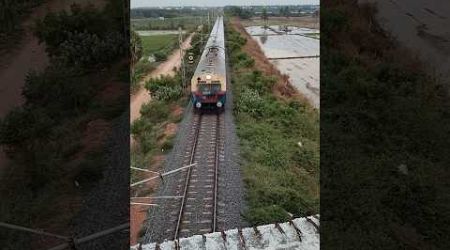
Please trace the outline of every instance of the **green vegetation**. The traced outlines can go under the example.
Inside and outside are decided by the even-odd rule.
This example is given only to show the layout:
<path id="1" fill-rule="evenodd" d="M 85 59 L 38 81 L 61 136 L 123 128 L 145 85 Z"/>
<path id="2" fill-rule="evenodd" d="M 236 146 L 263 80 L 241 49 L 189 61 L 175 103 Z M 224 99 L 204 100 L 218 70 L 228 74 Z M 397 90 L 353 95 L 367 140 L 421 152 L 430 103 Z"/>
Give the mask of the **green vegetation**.
<path id="1" fill-rule="evenodd" d="M 124 45 L 126 44 L 121 30 L 114 29 L 114 21 L 107 12 L 100 13 L 92 6 L 82 8 L 77 5 L 72 5 L 70 13 L 64 11 L 57 13 L 49 13 L 44 19 L 37 22 L 35 34 L 41 42 L 45 42 L 47 52 L 57 63 L 72 67 L 95 70 L 92 66 L 103 65 L 109 64 L 113 60 L 124 53 L 127 49 Z"/>
<path id="2" fill-rule="evenodd" d="M 440 85 L 424 71 L 425 67 L 390 39 L 374 21 L 375 9 L 369 5 L 359 6 L 355 3 L 329 2 L 327 8 L 323 9 L 321 84 L 325 91 L 321 97 L 321 145 L 322 149 L 321 160 L 321 204 L 324 208 L 322 214 L 321 239 L 322 247 L 329 249 L 350 247 L 356 249 L 447 249 L 450 244 L 450 215 L 449 176 L 450 156 L 448 152 L 450 145 L 450 116 L 448 88 Z"/>
<path id="3" fill-rule="evenodd" d="M 136 146 L 131 148 L 131 165 L 137 167 L 143 167 L 151 169 L 158 167 L 154 162 L 155 157 L 166 154 L 173 146 L 173 140 L 175 135 L 164 135 L 165 127 L 170 123 L 179 123 L 182 118 L 182 114 L 173 111 L 185 106 L 189 98 L 186 94 L 183 89 L 180 72 L 176 72 L 175 76 L 162 76 L 158 78 L 152 78 L 145 83 L 146 90 L 150 91 L 152 96 L 153 100 L 142 107 L 140 111 L 141 117 L 132 123 L 131 129 L 131 133 L 136 142 Z M 192 47 L 185 55 L 186 58 L 189 53 L 193 53 L 197 62 L 204 46 L 200 41 L 202 41 L 197 33 L 191 40 Z M 197 64 L 186 64 L 186 76 L 187 82 L 191 78 Z M 140 180 L 139 172 L 131 170 L 131 183 Z M 206 26 L 204 32 L 208 31 Z M 206 43 L 206 38 L 202 40 Z"/>
<path id="4" fill-rule="evenodd" d="M 248 19 L 250 18 L 255 14 L 250 11 L 237 6 L 227 6 L 225 9 L 225 14 L 228 16 L 236 16 L 242 19 Z M 265 11 L 267 17 L 267 12 L 266 8 L 263 8 L 263 12 Z"/>
<path id="5" fill-rule="evenodd" d="M 131 84 L 130 89 L 131 93 L 133 93 L 137 90 L 139 89 L 139 81 L 143 74 L 147 69 L 147 67 L 143 67 L 139 65 L 142 64 L 146 64 L 149 62 L 144 61 L 141 63 L 139 63 L 141 58 L 142 58 L 143 52 L 142 41 L 139 35 L 133 30 L 131 30 L 130 33 L 130 60 L 131 80 L 130 78 Z"/>
<path id="6" fill-rule="evenodd" d="M 320 33 L 307 33 L 305 34 L 301 34 L 304 36 L 309 37 L 311 38 L 320 40 Z"/>
<path id="7" fill-rule="evenodd" d="M 136 147 L 133 147 L 131 151 L 131 166 L 142 167 L 153 169 L 152 163 L 154 157 L 165 153 L 173 147 L 173 135 L 165 136 L 165 128 L 170 123 L 178 123 L 181 119 L 181 114 L 173 112 L 177 107 L 185 106 L 188 97 L 183 95 L 180 75 L 178 71 L 175 76 L 163 76 L 159 78 L 153 78 L 146 82 L 145 88 L 151 92 L 154 100 L 142 106 L 140 111 L 141 117 L 132 123 L 131 129 L 131 133 L 134 139 L 137 143 Z M 139 180 L 138 172 L 132 170 L 131 183 Z"/>
<path id="8" fill-rule="evenodd" d="M 30 72 L 26 78 L 23 93 L 25 104 L 13 110 L 0 121 L 0 142 L 12 160 L 9 168 L 15 174 L 2 181 L 0 215 L 0 220 L 33 228 L 54 225 L 69 229 L 70 218 L 78 211 L 72 206 L 79 203 L 78 198 L 91 189 L 93 183 L 102 178 L 103 169 L 106 165 L 106 148 L 100 141 L 97 147 L 91 145 L 89 130 L 90 125 L 100 125 L 102 129 L 95 133 L 105 133 L 105 139 L 108 132 L 108 124 L 127 110 L 128 93 L 119 93 L 116 98 L 102 98 L 102 91 L 107 87 L 128 90 L 128 64 L 121 63 L 121 59 L 126 56 L 126 41 L 120 37 L 123 24 L 111 14 L 110 8 L 117 0 L 111 0 L 106 10 L 96 10 L 91 7 L 82 8 L 74 4 L 70 13 L 65 12 L 47 15 L 37 26 L 36 33 L 46 45 L 50 58 L 50 65 L 41 72 Z M 26 235 L 8 231 L 0 235 L 0 245 L 6 249 L 30 249 L 30 240 L 25 240 Z M 90 49 L 76 47 L 88 44 Z M 74 186 L 75 182 L 79 184 L 79 189 Z M 113 47 L 112 51 L 105 51 Z M 111 38 L 112 33 L 116 38 Z M 60 207 L 66 202 L 66 206 Z"/>
<path id="9" fill-rule="evenodd" d="M 0 49 L 4 49 L 11 45 L 12 40 L 16 40 L 21 34 L 22 29 L 20 23 L 23 17 L 29 14 L 30 9 L 41 4 L 44 0 L 0 0 Z"/>
<path id="10" fill-rule="evenodd" d="M 153 98 L 157 100 L 166 101 L 174 101 L 181 97 L 183 93 L 182 92 L 181 77 L 178 73 L 175 77 L 166 76 L 162 76 L 159 78 L 153 78 L 146 82 L 145 86 L 147 90 L 151 93 Z"/>
<path id="11" fill-rule="evenodd" d="M 168 55 L 178 44 L 178 35 L 174 34 L 169 34 L 167 35 L 160 35 L 142 36 L 140 37 L 142 41 L 143 51 L 144 56 L 149 56 L 154 54 L 156 61 L 162 61 L 166 59 Z"/>
<path id="12" fill-rule="evenodd" d="M 184 16 L 180 17 L 166 18 L 162 20 L 157 18 L 131 19 L 131 27 L 135 30 L 177 30 L 180 26 L 184 30 L 192 31 L 196 29 L 201 23 L 206 21 L 206 17 L 190 16 Z"/>
<path id="13" fill-rule="evenodd" d="M 254 62 L 241 48 L 247 41 L 236 32 L 227 26 L 226 32 L 229 61 L 232 66 L 231 80 L 235 102 L 234 113 L 236 117 L 237 129 L 243 160 L 244 179 L 247 189 L 248 210 L 244 215 L 247 220 L 254 225 L 285 221 L 290 215 L 299 216 L 315 214 L 319 212 L 319 115 L 308 104 L 294 98 L 283 100 L 276 98 L 272 91 L 274 85 L 278 80 L 274 77 L 265 75 L 254 67 Z"/>
<path id="14" fill-rule="evenodd" d="M 139 48 L 139 52 L 134 54 L 134 62 L 132 68 L 131 89 L 134 93 L 140 86 L 138 86 L 139 82 L 142 78 L 146 74 L 151 71 L 157 66 L 159 62 L 166 60 L 169 54 L 176 48 L 178 40 L 178 35 L 160 35 L 144 36 L 140 36 L 134 31 L 132 31 L 132 38 L 131 45 L 136 47 L 137 45 Z M 148 59 L 149 56 L 153 56 L 156 62 L 149 62 Z"/>

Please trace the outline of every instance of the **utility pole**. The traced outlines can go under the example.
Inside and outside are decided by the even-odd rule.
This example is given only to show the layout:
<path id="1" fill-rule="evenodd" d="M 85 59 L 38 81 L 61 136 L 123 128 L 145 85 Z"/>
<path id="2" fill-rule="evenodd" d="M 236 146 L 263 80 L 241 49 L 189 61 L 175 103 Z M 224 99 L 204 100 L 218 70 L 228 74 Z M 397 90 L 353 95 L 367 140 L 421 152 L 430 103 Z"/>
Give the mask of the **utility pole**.
<path id="1" fill-rule="evenodd" d="M 208 9 L 208 31 L 210 28 L 210 14 Z"/>
<path id="2" fill-rule="evenodd" d="M 183 36 L 181 27 L 179 27 L 179 48 L 180 52 L 181 68 L 180 66 L 181 70 L 182 85 L 184 89 L 186 89 L 185 72 L 185 68 L 184 57 L 182 43 L 183 45 Z"/>

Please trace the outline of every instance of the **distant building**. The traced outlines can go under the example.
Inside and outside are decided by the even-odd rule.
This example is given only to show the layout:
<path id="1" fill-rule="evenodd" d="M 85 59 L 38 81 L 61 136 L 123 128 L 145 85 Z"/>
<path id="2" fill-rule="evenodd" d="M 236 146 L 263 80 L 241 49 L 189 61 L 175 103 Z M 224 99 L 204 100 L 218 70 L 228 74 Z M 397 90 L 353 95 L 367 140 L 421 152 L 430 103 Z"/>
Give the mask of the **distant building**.
<path id="1" fill-rule="evenodd" d="M 157 19 L 161 20 L 165 20 L 165 18 L 164 17 L 160 17 Z"/>

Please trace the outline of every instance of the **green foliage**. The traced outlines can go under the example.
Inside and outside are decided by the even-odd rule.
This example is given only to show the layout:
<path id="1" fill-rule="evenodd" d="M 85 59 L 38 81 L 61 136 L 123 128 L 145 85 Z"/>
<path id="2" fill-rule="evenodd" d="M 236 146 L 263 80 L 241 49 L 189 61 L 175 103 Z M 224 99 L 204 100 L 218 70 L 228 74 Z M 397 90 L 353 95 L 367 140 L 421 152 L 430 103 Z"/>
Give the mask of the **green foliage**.
<path id="1" fill-rule="evenodd" d="M 321 68 L 322 73 L 321 84 L 326 91 L 321 97 L 322 121 L 321 145 L 322 149 L 321 162 L 322 167 L 321 180 L 326 186 L 322 190 L 322 205 L 333 209 L 324 209 L 320 219 L 327 221 L 325 229 L 323 236 L 324 247 L 330 248 L 338 245 L 352 246 L 356 249 L 367 249 L 375 243 L 379 249 L 401 249 L 413 247 L 425 249 L 445 249 L 450 244 L 448 239 L 450 218 L 448 175 L 450 141 L 446 139 L 450 133 L 450 113 L 447 90 L 435 82 L 419 67 L 409 66 L 413 59 L 396 47 L 394 42 L 376 28 L 373 9 L 340 2 L 323 12 L 322 33 L 328 45 L 322 47 Z M 354 48 L 358 53 L 341 50 L 343 46 Z M 410 237 L 416 239 L 412 246 L 409 241 Z"/>
<path id="2" fill-rule="evenodd" d="M 158 123 L 163 121 L 167 119 L 169 114 L 169 108 L 167 104 L 161 101 L 156 101 L 148 104 L 143 105 L 140 111 L 142 116 L 143 116 L 155 123 Z"/>
<path id="3" fill-rule="evenodd" d="M 73 67 L 88 68 L 101 64 L 106 64 L 110 63 L 126 53 L 128 45 L 124 39 L 120 29 L 110 17 L 106 14 L 97 10 L 92 6 L 83 8 L 75 4 L 71 6 L 70 14 L 65 11 L 57 13 L 50 13 L 42 20 L 37 20 L 35 34 L 41 42 L 45 42 L 47 51 L 50 56 L 64 65 Z"/>
<path id="4" fill-rule="evenodd" d="M 74 113 L 85 111 L 90 104 L 90 100 L 94 93 L 94 87 L 83 77 L 76 74 L 70 69 L 50 67 L 41 73 L 31 72 L 27 75 L 23 92 L 25 98 L 28 105 L 38 106 L 46 109 L 48 114 L 55 117 L 61 117 L 76 114 Z"/>
<path id="5" fill-rule="evenodd" d="M 143 51 L 142 40 L 138 34 L 133 30 L 131 30 L 130 53 L 131 61 L 131 65 L 134 66 L 141 58 L 143 54 Z"/>
<path id="6" fill-rule="evenodd" d="M 253 14 L 251 11 L 243 9 L 242 7 L 236 6 L 227 6 L 225 10 L 225 13 L 230 16 L 236 16 L 243 19 L 247 19 L 251 18 Z"/>
<path id="7" fill-rule="evenodd" d="M 0 0 L 0 34 L 4 33 L 8 33 L 14 31 L 18 28 L 21 16 L 27 13 L 31 8 L 36 6 L 42 3 L 42 0 Z"/>
<path id="8" fill-rule="evenodd" d="M 176 100 L 182 96 L 181 76 L 178 73 L 175 77 L 167 76 L 162 76 L 158 78 L 153 78 L 145 83 L 145 87 L 152 95 L 156 100 L 167 101 L 172 101 Z"/>
<path id="9" fill-rule="evenodd" d="M 207 20 L 205 17 L 185 16 L 181 16 L 183 17 L 166 18 L 163 20 L 156 18 L 151 18 L 131 19 L 131 27 L 136 30 L 177 30 L 180 26 L 184 30 L 193 30 L 197 28 L 201 23 L 203 17 L 203 23 Z"/>
<path id="10" fill-rule="evenodd" d="M 2 182 L 4 188 L 1 193 L 0 220 L 35 228 L 38 221 L 41 225 L 46 224 L 65 223 L 69 218 L 54 213 L 55 205 L 70 196 L 74 197 L 79 195 L 75 189 L 70 188 L 76 179 L 81 185 L 82 191 L 90 191 L 92 184 L 100 179 L 105 166 L 106 149 L 87 149 L 81 140 L 85 135 L 86 128 L 90 121 L 101 119 L 110 120 L 124 113 L 123 96 L 116 99 L 104 98 L 105 82 L 120 81 L 124 78 L 129 79 L 128 66 L 124 75 L 122 67 L 120 79 L 116 75 L 119 57 L 125 55 L 129 47 L 122 37 L 122 14 L 117 18 L 117 6 L 123 6 L 120 0 L 109 0 L 107 4 L 108 11 L 103 12 L 92 8 L 82 9 L 74 5 L 70 14 L 66 12 L 49 14 L 37 24 L 36 33 L 41 42 L 45 42 L 51 59 L 48 67 L 41 72 L 32 71 L 26 77 L 23 92 L 25 103 L 9 112 L 0 122 L 0 143 L 11 159 L 8 163 L 15 174 Z M 27 6 L 41 1 L 25 0 L 10 1 L 0 0 L 0 19 L 4 17 L 1 13 L 20 6 L 18 17 L 28 10 Z M 14 242 L 33 242 L 29 239 L 15 236 L 6 238 L 0 235 L 1 246 L 7 249 L 30 249 L 30 246 L 20 246 Z M 91 64 L 96 72 L 91 75 L 87 70 Z M 99 71 L 96 65 L 101 65 L 104 70 Z M 114 71 L 108 69 L 114 65 Z M 8 6 L 1 5 L 8 2 Z"/>
<path id="11" fill-rule="evenodd" d="M 158 51 L 154 53 L 155 60 L 159 62 L 164 61 L 167 59 L 167 54 L 161 51 Z"/>
<path id="12" fill-rule="evenodd" d="M 140 88 L 139 83 L 143 76 L 152 71 L 155 67 L 155 63 L 151 63 L 146 60 L 140 60 L 134 67 L 134 69 L 131 76 L 131 92 L 134 92 Z"/>
<path id="13" fill-rule="evenodd" d="M 276 222 L 280 222 L 289 220 L 290 218 L 286 211 L 280 207 L 276 205 L 272 205 L 272 206 L 263 207 L 259 208 L 254 208 L 250 209 L 246 216 L 246 220 L 251 221 L 256 225 L 260 225 L 269 224 Z"/>
<path id="14" fill-rule="evenodd" d="M 54 123 L 53 119 L 50 118 L 43 109 L 34 109 L 26 106 L 14 110 L 9 113 L 1 120 L 0 127 L 0 144 L 5 145 L 8 151 L 12 156 L 16 152 L 29 151 L 31 146 L 30 141 L 36 138 L 45 138 L 51 130 Z M 30 126 L 31 123 L 34 126 Z"/>
<path id="15" fill-rule="evenodd" d="M 294 100 L 287 102 L 278 100 L 271 91 L 277 79 L 265 75 L 260 71 L 254 69 L 253 63 L 247 63 L 251 58 L 240 49 L 247 41 L 233 30 L 226 29 L 227 47 L 230 54 L 230 63 L 233 67 L 232 72 L 232 84 L 235 101 L 234 113 L 236 117 L 237 129 L 244 165 L 244 180 L 247 187 L 247 199 L 249 207 L 244 215 L 247 220 L 254 225 L 284 221 L 289 218 L 289 213 L 295 216 L 302 216 L 319 213 L 319 120 L 318 113 L 308 108 L 307 104 Z"/>

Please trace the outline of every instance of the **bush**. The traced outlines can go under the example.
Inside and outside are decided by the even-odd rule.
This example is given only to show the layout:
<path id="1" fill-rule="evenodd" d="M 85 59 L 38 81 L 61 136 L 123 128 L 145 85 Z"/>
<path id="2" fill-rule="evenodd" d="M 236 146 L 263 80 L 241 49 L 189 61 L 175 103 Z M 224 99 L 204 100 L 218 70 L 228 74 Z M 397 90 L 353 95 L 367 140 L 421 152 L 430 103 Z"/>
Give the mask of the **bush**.
<path id="1" fill-rule="evenodd" d="M 33 149 L 30 142 L 35 139 L 44 138 L 48 136 L 55 122 L 55 121 L 50 118 L 43 109 L 33 109 L 27 106 L 25 106 L 13 110 L 2 119 L 0 125 L 0 144 L 5 145 L 9 153 L 12 154 L 18 152 L 28 152 Z M 31 123 L 34 126 L 30 126 Z"/>
<path id="2" fill-rule="evenodd" d="M 157 52 L 156 52 L 153 54 L 155 58 L 155 60 L 159 62 L 164 61 L 167 59 L 167 53 L 159 51 Z"/>
<path id="3" fill-rule="evenodd" d="M 21 20 L 21 16 L 28 12 L 31 8 L 36 6 L 42 3 L 42 0 L 2 0 L 0 3 L 0 34 L 7 33 L 15 31 L 18 27 Z"/>
<path id="4" fill-rule="evenodd" d="M 159 78 L 153 78 L 146 82 L 145 85 L 146 88 L 156 100 L 165 101 L 171 101 L 179 99 L 183 94 L 181 83 L 181 78 L 178 73 L 175 77 L 167 76 L 162 76 Z"/>
<path id="5" fill-rule="evenodd" d="M 88 82 L 86 78 L 78 75 L 71 70 L 64 68 L 51 66 L 41 73 L 31 72 L 27 75 L 23 92 L 27 105 L 36 105 L 43 108 L 46 108 L 48 114 L 57 117 L 61 117 L 83 111 L 87 109 L 95 90 L 93 85 Z"/>
<path id="6" fill-rule="evenodd" d="M 50 13 L 42 20 L 37 21 L 36 25 L 35 34 L 41 42 L 45 42 L 48 54 L 53 58 L 69 66 L 78 66 L 85 68 L 99 64 L 108 64 L 117 59 L 128 51 L 128 41 L 125 41 L 121 33 L 121 27 L 114 23 L 111 18 L 104 13 L 95 9 L 93 6 L 83 8 L 75 4 L 71 6 L 71 12 Z"/>
<path id="7" fill-rule="evenodd" d="M 55 56 L 55 60 L 59 61 L 63 64 L 75 67 L 86 68 L 90 66 L 94 66 L 109 63 L 117 58 L 125 52 L 124 44 L 125 44 L 121 33 L 116 32 L 112 32 L 100 38 L 97 34 L 89 33 L 85 31 L 81 32 L 68 32 L 67 39 L 60 43 L 58 48 L 58 52 Z"/>
<path id="8" fill-rule="evenodd" d="M 264 111 L 263 110 L 265 106 L 263 98 L 261 98 L 258 92 L 254 90 L 247 88 L 243 88 L 243 89 L 239 96 L 238 103 L 236 106 L 235 110 L 240 113 L 246 113 L 254 117 L 257 117 L 261 116 Z"/>
<path id="9" fill-rule="evenodd" d="M 142 106 L 140 112 L 142 116 L 156 123 L 158 123 L 167 119 L 170 113 L 169 106 L 165 103 L 161 101 L 152 101 Z"/>

